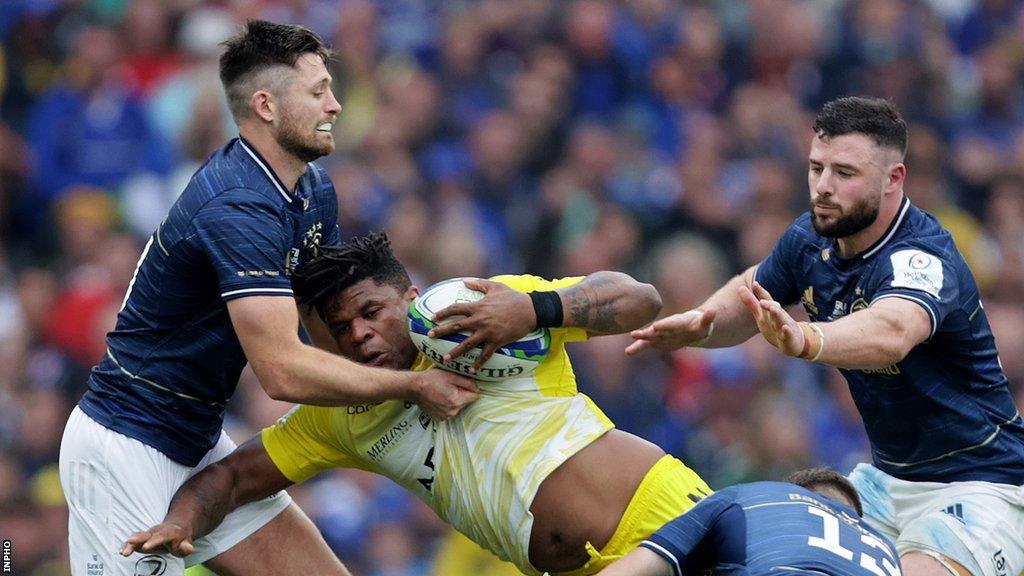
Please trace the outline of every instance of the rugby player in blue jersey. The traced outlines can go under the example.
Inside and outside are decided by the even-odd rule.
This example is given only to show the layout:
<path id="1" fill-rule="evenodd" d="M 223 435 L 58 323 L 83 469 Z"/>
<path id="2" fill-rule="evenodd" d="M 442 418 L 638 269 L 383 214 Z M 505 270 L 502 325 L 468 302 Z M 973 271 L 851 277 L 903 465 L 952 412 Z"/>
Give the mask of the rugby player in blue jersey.
<path id="1" fill-rule="evenodd" d="M 683 576 L 708 572 L 749 576 L 794 575 L 855 576 L 900 576 L 899 558 L 891 542 L 861 518 L 861 505 L 856 491 L 846 478 L 829 469 L 815 468 L 794 473 L 786 482 L 759 482 L 732 486 L 705 498 L 690 511 L 665 525 L 627 556 L 600 572 L 597 576 Z"/>
<path id="2" fill-rule="evenodd" d="M 72 574 L 113 576 L 142 574 L 181 575 L 185 564 L 207 563 L 221 574 L 348 574 L 309 521 L 283 492 L 238 509 L 201 541 L 187 561 L 170 555 L 118 555 L 121 542 L 139 527 L 161 520 L 176 489 L 198 470 L 228 454 L 235 446 L 221 429 L 226 406 L 248 361 L 270 397 L 291 402 L 329 406 L 403 399 L 416 403 L 433 417 L 448 418 L 477 396 L 473 382 L 442 371 L 402 372 L 354 363 L 337 355 L 335 344 L 316 315 L 302 315 L 308 333 L 321 350 L 303 343 L 298 336 L 300 318 L 289 281 L 292 270 L 318 254 L 321 246 L 338 244 L 337 196 L 324 170 L 311 162 L 335 150 L 331 129 L 340 111 L 325 64 L 329 53 L 316 35 L 304 28 L 253 21 L 228 43 L 220 61 L 220 74 L 240 135 L 221 148 L 198 170 L 145 247 L 112 332 L 107 335 L 107 354 L 91 372 L 86 392 L 69 419 L 61 445 L 60 476 L 69 507 L 69 543 Z"/>
<path id="3" fill-rule="evenodd" d="M 766 340 L 788 355 L 837 367 L 845 375 L 864 422 L 872 449 L 872 464 L 859 464 L 849 476 L 864 502 L 865 518 L 896 543 L 906 575 L 951 574 L 982 576 L 1017 576 L 1024 568 L 1024 426 L 1008 389 L 975 280 L 949 234 L 933 216 L 913 206 L 904 194 L 906 125 L 890 102 L 863 98 L 843 98 L 826 104 L 815 121 L 809 160 L 810 210 L 795 221 L 767 259 L 731 280 L 697 309 L 670 316 L 632 334 L 636 340 L 626 351 L 633 354 L 645 348 L 718 347 L 738 344 L 760 331 Z M 812 322 L 796 322 L 785 309 L 801 302 Z"/>

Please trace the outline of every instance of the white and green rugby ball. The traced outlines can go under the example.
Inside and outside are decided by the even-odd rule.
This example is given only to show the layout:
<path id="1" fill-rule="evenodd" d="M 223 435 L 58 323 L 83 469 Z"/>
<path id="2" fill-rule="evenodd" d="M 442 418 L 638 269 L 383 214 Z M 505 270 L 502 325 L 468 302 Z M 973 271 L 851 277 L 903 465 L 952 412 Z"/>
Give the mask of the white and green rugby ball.
<path id="1" fill-rule="evenodd" d="M 470 333 L 463 331 L 439 338 L 429 338 L 426 333 L 439 324 L 431 321 L 435 313 L 453 304 L 473 302 L 483 298 L 484 294 L 465 285 L 462 278 L 455 278 L 432 285 L 412 301 L 408 311 L 408 322 L 410 335 L 418 350 L 438 366 L 449 371 L 469 375 L 469 370 L 482 351 L 479 346 L 459 357 L 444 363 L 443 356 L 467 338 Z M 474 378 L 482 381 L 495 382 L 528 376 L 532 374 L 549 353 L 551 341 L 550 331 L 546 328 L 540 328 L 516 341 L 501 347 L 485 362 Z M 453 321 L 454 317 L 445 321 Z"/>

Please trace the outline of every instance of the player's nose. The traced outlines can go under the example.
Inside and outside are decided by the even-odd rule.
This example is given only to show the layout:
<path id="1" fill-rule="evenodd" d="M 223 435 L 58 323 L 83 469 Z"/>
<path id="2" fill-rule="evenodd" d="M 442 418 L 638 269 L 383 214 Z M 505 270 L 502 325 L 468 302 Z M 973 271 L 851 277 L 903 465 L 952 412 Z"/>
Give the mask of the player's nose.
<path id="1" fill-rule="evenodd" d="M 816 197 L 827 196 L 831 195 L 834 191 L 831 174 L 827 169 L 820 174 L 814 182 L 812 192 L 814 192 Z"/>
<path id="2" fill-rule="evenodd" d="M 333 90 L 328 90 L 328 97 L 326 100 L 325 108 L 325 112 L 334 116 L 338 115 L 341 111 L 341 107 L 340 103 L 333 93 Z"/>
<path id="3" fill-rule="evenodd" d="M 349 328 L 350 333 L 350 337 L 355 344 L 362 344 L 372 338 L 375 333 L 370 323 L 361 319 L 357 319 L 352 321 Z"/>

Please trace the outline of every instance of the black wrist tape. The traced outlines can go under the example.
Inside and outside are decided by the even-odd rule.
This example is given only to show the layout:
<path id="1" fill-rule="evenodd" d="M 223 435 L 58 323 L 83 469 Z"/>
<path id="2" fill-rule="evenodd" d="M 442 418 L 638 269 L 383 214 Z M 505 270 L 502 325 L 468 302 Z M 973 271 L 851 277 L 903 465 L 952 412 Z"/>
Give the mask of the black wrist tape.
<path id="1" fill-rule="evenodd" d="M 554 291 L 536 291 L 529 293 L 535 313 L 537 321 L 536 327 L 561 327 L 563 324 L 563 308 L 560 296 Z"/>

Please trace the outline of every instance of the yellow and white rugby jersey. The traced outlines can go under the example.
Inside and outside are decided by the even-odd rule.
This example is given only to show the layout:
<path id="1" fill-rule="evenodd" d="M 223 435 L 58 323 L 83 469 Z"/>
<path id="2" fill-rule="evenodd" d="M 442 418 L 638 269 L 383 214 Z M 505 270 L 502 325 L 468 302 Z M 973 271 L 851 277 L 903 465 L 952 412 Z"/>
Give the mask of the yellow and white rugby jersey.
<path id="1" fill-rule="evenodd" d="M 530 565 L 527 551 L 534 517 L 528 510 L 541 483 L 560 464 L 614 426 L 589 397 L 579 393 L 564 343 L 587 339 L 586 331 L 573 328 L 552 329 L 551 351 L 532 376 L 496 383 L 480 382 L 481 396 L 457 417 L 445 422 L 434 421 L 415 404 L 399 401 L 334 408 L 299 406 L 262 432 L 262 440 L 272 460 L 287 478 L 298 483 L 324 470 L 336 467 L 358 468 L 387 476 L 416 495 L 452 526 L 503 559 L 513 562 L 523 573 L 534 576 L 542 574 Z M 520 291 L 551 290 L 580 282 L 581 277 L 550 281 L 532 276 L 501 276 L 493 279 Z M 430 361 L 420 355 L 414 369 L 429 369 Z"/>

